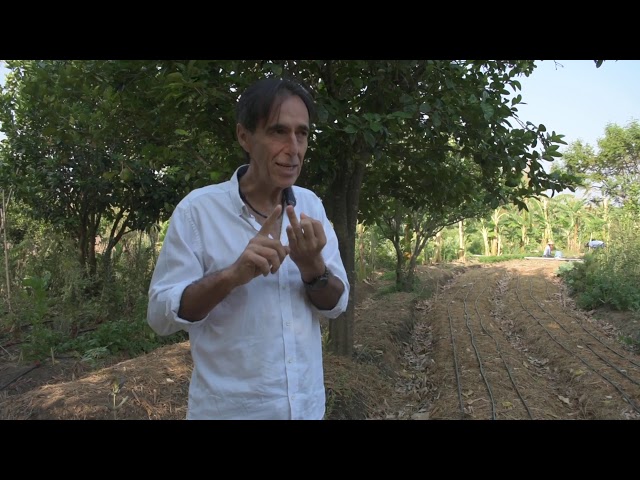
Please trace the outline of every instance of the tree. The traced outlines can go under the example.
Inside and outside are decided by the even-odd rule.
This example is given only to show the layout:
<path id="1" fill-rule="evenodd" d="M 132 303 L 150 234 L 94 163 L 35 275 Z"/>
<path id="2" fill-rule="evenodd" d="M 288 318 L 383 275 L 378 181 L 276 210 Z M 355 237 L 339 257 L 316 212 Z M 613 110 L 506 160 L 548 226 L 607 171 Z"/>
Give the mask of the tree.
<path id="1" fill-rule="evenodd" d="M 90 276 L 96 273 L 95 239 L 103 220 L 110 224 L 106 257 L 126 232 L 146 228 L 164 213 L 171 200 L 182 191 L 170 172 L 158 169 L 154 160 L 162 146 L 169 153 L 171 143 L 178 139 L 172 123 L 162 124 L 163 115 L 162 106 L 150 94 L 157 86 L 158 71 L 153 62 L 66 61 L 7 61 L 11 71 L 0 99 L 0 117 L 6 138 L 3 142 L 4 167 L 0 171 L 2 183 L 14 185 L 16 198 L 28 204 L 34 217 L 45 221 L 65 232 L 75 241 L 79 260 Z"/>
<path id="2" fill-rule="evenodd" d="M 310 155 L 304 181 L 311 185 L 321 185 L 329 215 L 335 225 L 343 258 L 350 280 L 354 279 L 355 232 L 360 206 L 360 194 L 364 186 L 380 177 L 372 174 L 383 164 L 396 161 L 400 151 L 422 153 L 421 161 L 410 164 L 416 171 L 411 178 L 423 183 L 430 172 L 429 168 L 442 161 L 452 150 L 476 163 L 481 173 L 479 186 L 484 202 L 496 207 L 502 202 L 514 202 L 523 205 L 523 198 L 549 189 L 559 191 L 572 185 L 572 178 L 561 173 L 547 173 L 542 166 L 542 160 L 553 161 L 562 142 L 562 135 L 546 133 L 545 126 L 522 122 L 518 129 L 510 124 L 518 122 L 517 105 L 523 100 L 519 94 L 510 99 L 509 94 L 520 90 L 519 75 L 530 75 L 536 66 L 533 61 L 372 61 L 331 61 L 299 62 L 296 66 L 300 76 L 313 90 L 320 105 L 321 134 Z M 352 345 L 353 301 L 343 322 L 332 322 L 330 334 L 332 347 L 337 353 L 351 355 Z M 443 181 L 432 177 L 434 188 L 443 200 L 457 183 L 450 177 Z M 529 176 L 528 185 L 517 186 L 525 168 Z M 410 179 L 402 188 L 411 189 L 414 184 Z M 506 191 L 502 187 L 505 183 L 513 189 Z"/>
<path id="3" fill-rule="evenodd" d="M 536 126 L 517 117 L 517 106 L 521 101 L 519 76 L 531 74 L 535 68 L 535 61 L 469 61 L 365 60 L 335 61 L 265 60 L 260 62 L 250 61 L 198 61 L 194 66 L 201 74 L 182 75 L 184 83 L 202 81 L 201 94 L 211 98 L 208 85 L 220 78 L 230 80 L 230 87 L 240 90 L 261 75 L 288 75 L 303 81 L 313 93 L 318 103 L 319 120 L 300 181 L 302 185 L 313 187 L 324 197 L 328 215 L 336 228 L 341 253 L 351 284 L 355 286 L 355 239 L 362 188 L 371 182 L 375 191 L 376 170 L 386 163 L 395 161 L 399 152 L 414 162 L 410 166 L 416 170 L 404 186 L 409 189 L 415 186 L 412 180 L 420 178 L 418 189 L 437 163 L 453 152 L 476 163 L 481 173 L 479 185 L 484 202 L 495 208 L 500 204 L 514 202 L 523 207 L 523 198 L 549 190 L 560 191 L 573 185 L 574 178 L 562 172 L 546 173 L 541 160 L 553 161 L 562 142 L 562 135 L 546 132 L 544 125 Z M 353 346 L 354 287 L 349 307 L 341 320 L 330 324 L 330 348 L 337 353 L 350 356 Z M 448 176 L 448 180 L 432 179 L 436 191 L 444 198 L 456 185 L 457 179 Z M 200 93 L 182 86 L 182 93 L 194 101 Z M 528 182 L 520 187 L 519 182 L 524 171 L 528 171 Z M 203 117 L 196 114 L 193 124 L 200 124 Z M 422 156 L 410 156 L 410 152 L 422 152 Z M 220 116 L 222 124 L 228 117 Z M 223 89 L 213 91 L 221 95 Z"/>
<path id="4" fill-rule="evenodd" d="M 421 151 L 392 150 L 396 160 L 381 163 L 376 170 L 371 172 L 361 194 L 360 216 L 365 222 L 377 224 L 387 239 L 391 241 L 396 251 L 396 287 L 402 291 L 410 291 L 413 287 L 417 260 L 429 241 L 444 228 L 468 218 L 474 218 L 488 209 L 481 193 L 482 176 L 481 169 L 473 162 L 452 151 L 438 162 L 430 162 L 423 158 Z M 438 183 L 448 184 L 449 188 L 444 196 L 438 187 Z"/>
<path id="5" fill-rule="evenodd" d="M 404 206 L 417 210 L 419 204 L 407 202 L 423 194 L 432 195 L 430 215 L 441 215 L 450 198 L 461 198 L 457 178 L 437 165 L 453 155 L 474 163 L 478 171 L 472 195 L 493 208 L 510 202 L 524 207 L 524 199 L 548 190 L 561 191 L 573 185 L 574 179 L 565 172 L 546 172 L 541 163 L 558 157 L 563 136 L 519 119 L 517 107 L 521 102 L 519 76 L 532 74 L 536 62 L 529 60 L 452 61 L 448 60 L 283 60 L 243 61 L 191 60 L 187 61 L 67 62 L 14 62 L 20 82 L 11 85 L 13 95 L 3 95 L 2 119 L 8 126 L 9 154 L 29 181 L 21 184 L 20 195 L 34 203 L 50 203 L 58 208 L 42 207 L 41 217 L 64 221 L 65 229 L 78 239 L 80 255 L 87 255 L 86 241 L 94 232 L 98 214 L 107 216 L 119 226 L 112 239 L 126 228 L 140 228 L 166 216 L 188 188 L 225 176 L 242 157 L 235 140 L 233 108 L 239 91 L 263 75 L 289 75 L 304 81 L 317 100 L 319 116 L 300 183 L 314 188 L 324 197 L 328 215 L 336 230 L 342 256 L 351 284 L 355 285 L 355 239 L 362 190 L 375 191 L 380 169 L 394 174 L 387 166 L 402 158 L 407 167 L 395 175 L 411 193 Z M 353 287 L 349 307 L 341 320 L 330 324 L 330 348 L 338 354 L 351 355 L 353 347 Z M 63 208 L 64 203 L 85 206 L 90 215 Z M 394 192 L 378 190 L 391 199 Z M 37 183 L 56 188 L 38 189 Z M 527 183 L 519 183 L 526 170 Z"/>
<path id="6" fill-rule="evenodd" d="M 581 250 L 581 246 L 590 239 L 580 238 L 580 234 L 582 229 L 582 221 L 584 213 L 584 207 L 587 201 L 585 198 L 578 198 L 572 195 L 562 194 L 556 197 L 556 202 L 566 237 L 566 246 L 567 250 L 576 252 Z"/>
<path id="7" fill-rule="evenodd" d="M 598 153 L 589 145 L 584 145 L 580 142 L 573 142 L 563 157 L 565 168 L 570 172 L 575 171 L 600 190 L 603 196 L 610 197 L 615 205 L 623 205 L 629 209 L 640 212 L 640 124 L 636 121 L 632 121 L 625 127 L 621 127 L 615 124 L 608 124 L 605 129 L 605 136 L 598 140 Z"/>
<path id="8" fill-rule="evenodd" d="M 7 238 L 7 232 L 8 228 L 6 211 L 11 200 L 12 192 L 11 188 L 6 193 L 4 189 L 0 189 L 0 234 L 2 235 L 2 239 L 4 256 L 5 278 L 6 286 L 6 299 L 9 312 L 12 312 L 11 297 L 11 283 L 9 273 L 9 248 Z"/>

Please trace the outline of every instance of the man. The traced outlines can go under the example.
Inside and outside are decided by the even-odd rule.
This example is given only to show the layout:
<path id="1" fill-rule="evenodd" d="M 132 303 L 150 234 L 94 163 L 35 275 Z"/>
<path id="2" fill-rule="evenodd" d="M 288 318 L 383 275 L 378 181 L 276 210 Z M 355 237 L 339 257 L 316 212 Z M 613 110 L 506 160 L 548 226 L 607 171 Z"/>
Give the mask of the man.
<path id="1" fill-rule="evenodd" d="M 553 241 L 549 241 L 546 246 L 543 253 L 543 257 L 551 257 L 551 251 L 552 251 L 554 247 L 554 243 Z"/>
<path id="2" fill-rule="evenodd" d="M 594 249 L 603 248 L 605 247 L 605 243 L 604 241 L 596 240 L 590 240 L 586 245 L 589 249 L 590 250 Z"/>
<path id="3" fill-rule="evenodd" d="M 229 181 L 194 190 L 178 204 L 171 218 L 149 289 L 148 323 L 159 335 L 169 335 L 181 329 L 188 331 L 193 362 L 187 419 L 323 419 L 325 403 L 320 315 L 333 320 L 347 309 L 350 285 L 339 252 L 337 238 L 320 199 L 310 190 L 294 185 L 301 172 L 315 109 L 312 97 L 303 87 L 293 81 L 271 78 L 259 81 L 242 94 L 237 105 L 237 137 L 249 164 L 240 166 Z"/>

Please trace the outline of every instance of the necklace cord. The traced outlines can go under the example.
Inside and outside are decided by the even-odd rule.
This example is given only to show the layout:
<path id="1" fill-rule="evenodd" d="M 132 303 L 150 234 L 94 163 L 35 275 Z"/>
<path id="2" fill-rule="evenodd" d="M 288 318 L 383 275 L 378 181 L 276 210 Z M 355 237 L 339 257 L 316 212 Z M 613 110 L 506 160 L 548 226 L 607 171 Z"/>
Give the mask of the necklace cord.
<path id="1" fill-rule="evenodd" d="M 240 189 L 239 192 L 239 193 L 242 200 L 256 213 L 261 217 L 266 219 L 268 216 L 255 209 L 247 199 L 246 197 Z"/>

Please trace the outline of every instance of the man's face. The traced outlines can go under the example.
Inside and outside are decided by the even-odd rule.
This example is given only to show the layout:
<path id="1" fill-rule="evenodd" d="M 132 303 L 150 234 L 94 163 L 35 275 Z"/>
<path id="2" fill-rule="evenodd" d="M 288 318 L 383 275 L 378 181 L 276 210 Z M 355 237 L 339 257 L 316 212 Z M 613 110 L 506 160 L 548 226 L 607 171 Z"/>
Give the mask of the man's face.
<path id="1" fill-rule="evenodd" d="M 303 101 L 297 96 L 286 96 L 278 108 L 274 108 L 266 121 L 259 124 L 253 134 L 240 125 L 238 127 L 238 138 L 241 145 L 250 155 L 252 167 L 257 171 L 261 182 L 268 183 L 277 188 L 284 189 L 294 184 L 300 174 L 307 147 L 310 127 L 308 111 Z"/>

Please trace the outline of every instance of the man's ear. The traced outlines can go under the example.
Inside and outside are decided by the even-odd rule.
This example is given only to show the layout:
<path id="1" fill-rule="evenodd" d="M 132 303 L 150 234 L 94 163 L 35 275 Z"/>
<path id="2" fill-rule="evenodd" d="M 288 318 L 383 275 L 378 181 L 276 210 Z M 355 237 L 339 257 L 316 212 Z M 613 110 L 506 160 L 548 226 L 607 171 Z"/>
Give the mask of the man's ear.
<path id="1" fill-rule="evenodd" d="M 249 135 L 250 133 L 242 124 L 238 123 L 236 127 L 236 133 L 238 141 L 241 146 L 245 151 L 249 152 Z"/>

